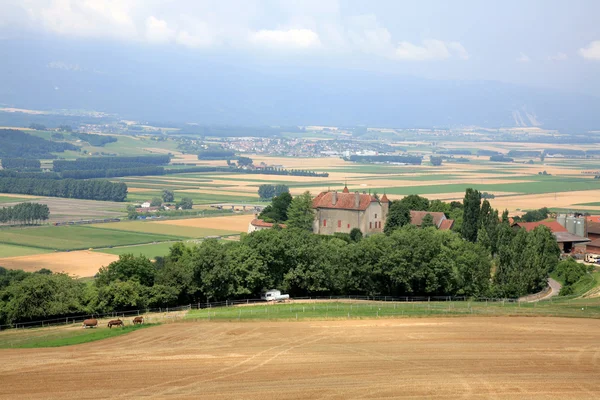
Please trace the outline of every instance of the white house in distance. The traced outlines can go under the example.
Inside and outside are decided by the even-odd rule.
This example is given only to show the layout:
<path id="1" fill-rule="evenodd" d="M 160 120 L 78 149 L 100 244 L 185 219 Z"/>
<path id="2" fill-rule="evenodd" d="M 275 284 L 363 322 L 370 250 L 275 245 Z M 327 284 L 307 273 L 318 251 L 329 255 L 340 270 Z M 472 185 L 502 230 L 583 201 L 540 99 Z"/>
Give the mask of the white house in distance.
<path id="1" fill-rule="evenodd" d="M 266 229 L 270 229 L 276 224 L 267 222 L 256 218 L 249 223 L 248 229 L 248 233 L 251 233 L 255 231 L 258 231 Z M 279 224 L 280 227 L 284 228 L 287 226 L 284 224 Z"/>
<path id="2" fill-rule="evenodd" d="M 145 201 L 145 202 L 141 204 L 141 208 L 149 208 L 151 206 L 151 202 L 149 201 Z"/>

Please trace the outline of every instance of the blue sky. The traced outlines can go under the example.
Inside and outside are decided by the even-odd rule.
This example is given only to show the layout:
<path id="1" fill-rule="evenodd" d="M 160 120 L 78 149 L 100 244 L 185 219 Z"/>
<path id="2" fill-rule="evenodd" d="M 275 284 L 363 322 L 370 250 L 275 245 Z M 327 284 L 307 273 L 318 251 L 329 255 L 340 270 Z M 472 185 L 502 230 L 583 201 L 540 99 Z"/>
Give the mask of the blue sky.
<path id="1" fill-rule="evenodd" d="M 100 45 L 151 47 L 159 54 L 169 48 L 195 56 L 219 57 L 233 63 L 241 60 L 252 65 L 357 69 L 414 75 L 433 79 L 494 80 L 600 95 L 600 1 L 567 1 L 534 0 L 520 1 L 404 1 L 300 0 L 296 1 L 210 0 L 4 0 L 0 23 L 1 41 L 27 39 L 40 42 L 83 41 L 92 48 Z M 48 60 L 47 68 L 94 69 L 80 53 L 66 59 Z"/>

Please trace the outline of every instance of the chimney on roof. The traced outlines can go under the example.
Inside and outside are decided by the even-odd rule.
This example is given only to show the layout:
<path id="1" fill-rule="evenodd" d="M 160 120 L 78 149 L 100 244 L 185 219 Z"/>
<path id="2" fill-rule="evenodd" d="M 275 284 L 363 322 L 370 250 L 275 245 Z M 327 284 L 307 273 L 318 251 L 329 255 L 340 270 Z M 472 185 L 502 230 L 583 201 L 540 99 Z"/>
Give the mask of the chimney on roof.
<path id="1" fill-rule="evenodd" d="M 335 205 L 337 202 L 337 191 L 333 191 L 332 196 L 332 205 Z"/>
<path id="2" fill-rule="evenodd" d="M 356 191 L 355 194 L 355 208 L 358 208 L 360 204 L 360 195 L 358 191 Z"/>

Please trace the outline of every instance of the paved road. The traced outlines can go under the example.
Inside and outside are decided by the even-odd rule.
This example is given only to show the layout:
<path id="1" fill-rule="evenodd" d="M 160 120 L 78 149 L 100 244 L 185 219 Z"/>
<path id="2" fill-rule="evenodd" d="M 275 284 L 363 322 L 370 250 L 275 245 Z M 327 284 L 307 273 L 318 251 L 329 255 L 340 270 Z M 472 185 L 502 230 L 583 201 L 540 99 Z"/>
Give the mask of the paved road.
<path id="1" fill-rule="evenodd" d="M 539 293 L 526 296 L 520 298 L 519 301 L 524 302 L 535 302 L 559 295 L 560 289 L 561 291 L 562 286 L 559 282 L 551 278 L 548 278 L 548 286 L 550 289 L 548 292 L 545 288 L 545 292 L 541 292 Z"/>

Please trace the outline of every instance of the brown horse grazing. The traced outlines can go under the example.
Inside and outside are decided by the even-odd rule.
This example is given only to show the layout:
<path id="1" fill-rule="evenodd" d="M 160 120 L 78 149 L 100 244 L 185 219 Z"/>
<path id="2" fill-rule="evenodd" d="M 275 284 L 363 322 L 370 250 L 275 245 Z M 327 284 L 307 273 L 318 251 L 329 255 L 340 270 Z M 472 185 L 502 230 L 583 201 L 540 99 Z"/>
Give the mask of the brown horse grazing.
<path id="1" fill-rule="evenodd" d="M 133 323 L 134 325 L 139 324 L 143 324 L 144 320 L 144 317 L 140 316 L 133 318 Z"/>
<path id="2" fill-rule="evenodd" d="M 98 320 L 93 318 L 91 319 L 87 319 L 83 321 L 82 327 L 85 328 L 93 328 L 97 327 L 98 323 Z"/>
<path id="3" fill-rule="evenodd" d="M 123 327 L 124 325 L 123 321 L 119 319 L 115 320 L 113 320 L 109 321 L 107 326 L 110 328 L 112 328 L 112 326 L 119 326 Z"/>

